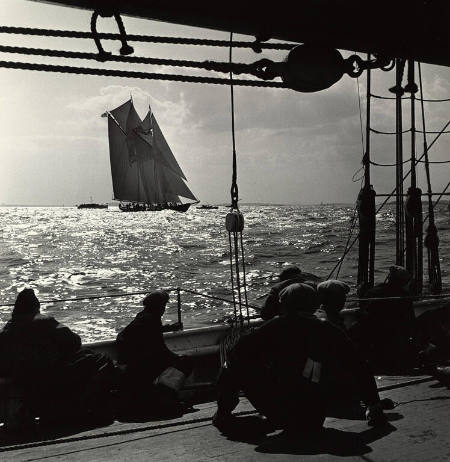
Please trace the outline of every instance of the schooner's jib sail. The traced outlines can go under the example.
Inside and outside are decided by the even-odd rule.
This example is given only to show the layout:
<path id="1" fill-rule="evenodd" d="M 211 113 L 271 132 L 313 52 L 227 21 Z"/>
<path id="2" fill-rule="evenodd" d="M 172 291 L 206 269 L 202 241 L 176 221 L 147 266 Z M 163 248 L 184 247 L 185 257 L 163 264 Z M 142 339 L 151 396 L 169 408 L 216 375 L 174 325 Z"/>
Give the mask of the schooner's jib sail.
<path id="1" fill-rule="evenodd" d="M 145 118 L 141 120 L 133 104 L 132 98 L 130 100 L 106 114 L 108 118 L 108 130 L 111 168 L 114 198 L 121 201 L 119 206 L 122 211 L 149 211 L 169 209 L 186 212 L 192 203 L 182 203 L 180 197 L 193 200 L 196 204 L 198 201 L 185 183 L 186 179 L 180 167 L 164 137 L 153 113 L 149 110 Z"/>

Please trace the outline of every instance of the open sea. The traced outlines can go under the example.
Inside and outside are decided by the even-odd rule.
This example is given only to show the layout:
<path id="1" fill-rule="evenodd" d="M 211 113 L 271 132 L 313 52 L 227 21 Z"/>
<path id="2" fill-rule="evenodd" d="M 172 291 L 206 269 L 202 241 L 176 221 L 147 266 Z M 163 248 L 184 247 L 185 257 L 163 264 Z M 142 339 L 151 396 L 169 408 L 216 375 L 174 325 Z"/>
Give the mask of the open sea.
<path id="1" fill-rule="evenodd" d="M 226 206 L 215 210 L 201 210 L 193 207 L 185 214 L 172 211 L 123 213 L 115 206 L 105 210 L 79 210 L 75 207 L 0 207 L 0 295 L 2 304 L 12 304 L 18 292 L 27 286 L 33 288 L 41 301 L 149 291 L 159 288 L 170 289 L 180 287 L 211 296 L 231 300 L 230 261 L 228 234 L 225 228 L 225 217 L 229 210 Z M 354 210 L 353 205 L 317 205 L 313 206 L 248 205 L 240 207 L 246 221 L 243 235 L 249 303 L 259 305 L 284 265 L 296 264 L 304 271 L 326 278 L 342 256 L 349 236 Z M 143 295 L 41 304 L 41 312 L 53 316 L 79 334 L 84 342 L 112 339 L 140 310 Z M 182 318 L 185 328 L 198 327 L 222 322 L 234 312 L 232 304 L 183 291 L 182 296 Z M 388 206 L 377 217 L 376 282 L 383 282 L 388 267 L 395 261 L 395 228 L 393 208 Z M 446 205 L 442 204 L 436 217 L 440 240 L 440 253 L 444 290 L 448 291 L 450 284 L 449 258 L 450 254 L 450 220 Z M 339 278 L 355 289 L 357 270 L 357 242 L 347 256 L 340 270 Z M 177 320 L 176 292 L 173 292 L 164 320 L 171 323 Z M 1 306 L 0 311 L 0 328 L 10 318 L 11 306 Z M 355 227 L 350 243 L 358 232 Z"/>

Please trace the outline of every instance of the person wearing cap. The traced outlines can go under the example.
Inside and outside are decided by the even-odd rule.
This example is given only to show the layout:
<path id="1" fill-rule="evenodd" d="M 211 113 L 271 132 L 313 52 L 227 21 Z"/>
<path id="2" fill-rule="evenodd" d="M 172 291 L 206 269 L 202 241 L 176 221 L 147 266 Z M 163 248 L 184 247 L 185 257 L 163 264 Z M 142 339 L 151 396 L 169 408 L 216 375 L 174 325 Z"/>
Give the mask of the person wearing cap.
<path id="1" fill-rule="evenodd" d="M 42 422 L 52 422 L 71 421 L 78 417 L 84 420 L 95 419 L 110 419 L 108 395 L 114 374 L 114 367 L 112 361 L 102 355 L 82 349 L 81 338 L 68 327 L 59 323 L 55 318 L 40 314 L 40 303 L 32 289 L 24 289 L 17 296 L 10 320 L 6 324 L 0 334 L 1 354 L 0 375 L 8 376 L 24 389 L 27 403 L 33 414 L 40 417 Z"/>
<path id="2" fill-rule="evenodd" d="M 368 406 L 367 416 L 369 425 L 385 424 L 374 379 L 360 360 L 355 348 L 344 333 L 329 323 L 321 321 L 313 315 L 317 305 L 317 293 L 311 286 L 301 283 L 296 283 L 284 288 L 280 293 L 280 315 L 264 324 L 259 328 L 242 336 L 228 354 L 226 362 L 221 369 L 218 380 L 217 411 L 213 418 L 213 424 L 223 433 L 228 436 L 239 428 L 239 419 L 231 414 L 239 402 L 239 392 L 243 391 L 247 398 L 259 413 L 266 417 L 270 428 L 281 428 L 295 434 L 320 432 L 327 412 L 328 391 L 338 363 L 347 367 L 354 373 L 358 393 Z"/>
<path id="3" fill-rule="evenodd" d="M 348 285 L 342 281 L 330 279 L 330 280 L 325 281 L 318 284 L 317 290 L 320 308 L 316 311 L 315 315 L 320 319 L 326 320 L 338 327 L 345 330 L 344 320 L 340 314 L 345 305 L 347 295 L 350 289 Z"/>
<path id="4" fill-rule="evenodd" d="M 304 273 L 297 265 L 289 265 L 280 272 L 279 278 L 279 282 L 274 285 L 271 289 L 265 300 L 260 312 L 261 318 L 266 321 L 271 319 L 280 314 L 280 310 L 279 295 L 282 290 L 292 284 L 297 283 L 306 283 L 314 287 L 318 279 L 315 275 L 308 273 Z"/>
<path id="5" fill-rule="evenodd" d="M 368 300 L 360 303 L 360 319 L 349 331 L 351 336 L 365 351 L 366 356 L 376 369 L 388 371 L 392 369 L 397 371 L 408 369 L 411 365 L 412 359 L 412 340 L 415 318 L 412 299 L 408 298 L 412 295 L 413 281 L 408 271 L 403 267 L 395 265 L 390 267 L 386 280 L 363 293 L 361 297 Z"/>
<path id="6" fill-rule="evenodd" d="M 191 374 L 193 367 L 192 360 L 186 356 L 180 356 L 171 351 L 167 346 L 164 339 L 163 332 L 178 330 L 182 328 L 180 322 L 163 326 L 161 319 L 165 312 L 169 297 L 168 292 L 158 290 L 151 293 L 144 298 L 143 303 L 144 309 L 138 313 L 132 322 L 119 332 L 116 339 L 116 343 L 118 351 L 118 360 L 125 371 L 123 386 L 124 396 L 140 396 L 141 409 L 143 413 L 151 413 L 152 409 L 156 407 L 158 398 L 163 408 L 162 400 L 166 403 L 168 413 L 170 408 L 179 411 L 179 403 L 177 393 L 187 376 Z M 159 394 L 156 399 L 156 390 Z"/>

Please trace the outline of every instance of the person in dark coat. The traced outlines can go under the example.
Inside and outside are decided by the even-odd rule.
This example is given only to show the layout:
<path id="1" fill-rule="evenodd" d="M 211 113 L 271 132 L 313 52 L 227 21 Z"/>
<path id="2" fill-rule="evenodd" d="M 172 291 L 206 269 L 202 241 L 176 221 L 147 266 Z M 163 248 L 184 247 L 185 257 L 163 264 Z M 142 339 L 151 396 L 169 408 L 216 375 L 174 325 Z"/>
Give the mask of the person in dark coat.
<path id="1" fill-rule="evenodd" d="M 363 400 L 367 406 L 367 416 L 369 425 L 377 425 L 385 422 L 374 378 L 346 334 L 330 323 L 321 321 L 314 316 L 317 302 L 317 295 L 314 289 L 306 284 L 296 283 L 285 288 L 280 292 L 281 307 L 280 316 L 268 321 L 256 330 L 242 336 L 229 353 L 225 364 L 221 370 L 218 381 L 217 411 L 213 418 L 213 424 L 225 434 L 230 434 L 238 425 L 237 418 L 231 414 L 239 402 L 239 391 L 243 391 L 256 410 L 268 419 L 272 426 L 296 433 L 314 433 L 321 429 L 326 415 L 330 391 L 339 385 L 339 368 L 346 368 L 353 379 L 355 396 Z"/>
<path id="2" fill-rule="evenodd" d="M 40 417 L 42 421 L 69 421 L 76 417 L 90 419 L 110 415 L 106 408 L 109 403 L 108 395 L 110 389 L 108 379 L 114 377 L 114 367 L 112 361 L 101 355 L 81 349 L 81 338 L 75 333 L 52 317 L 41 315 L 40 310 L 40 303 L 32 289 L 25 289 L 18 294 L 11 317 L 0 334 L 1 353 L 0 374 L 12 378 L 16 384 L 23 387 L 27 403 L 35 415 Z"/>
<path id="3" fill-rule="evenodd" d="M 415 319 L 413 303 L 410 297 L 413 281 L 408 271 L 403 267 L 394 265 L 390 267 L 385 283 L 378 284 L 364 292 L 360 297 L 369 299 L 360 303 L 360 316 L 358 322 L 349 329 L 349 334 L 363 351 L 376 370 L 383 372 L 408 370 L 413 362 L 413 339 Z M 395 297 L 392 301 L 383 299 Z"/>
<path id="4" fill-rule="evenodd" d="M 348 285 L 342 281 L 330 279 L 326 281 L 322 282 L 317 285 L 317 293 L 318 295 L 320 308 L 316 311 L 315 315 L 320 319 L 326 320 L 330 322 L 341 329 L 345 330 L 346 329 L 343 318 L 340 313 L 345 305 L 347 293 L 348 293 L 350 289 Z"/>
<path id="5" fill-rule="evenodd" d="M 260 312 L 261 318 L 266 321 L 271 319 L 280 314 L 280 310 L 279 293 L 286 287 L 295 283 L 306 283 L 314 287 L 319 278 L 309 273 L 304 273 L 297 265 L 289 265 L 280 272 L 279 278 L 279 282 L 272 286 L 268 295 L 265 300 Z"/>
<path id="6" fill-rule="evenodd" d="M 143 413 L 166 411 L 163 409 L 157 409 L 158 405 L 162 408 L 166 405 L 168 412 L 172 409 L 179 411 L 177 392 L 181 387 L 184 381 L 191 373 L 193 369 L 192 361 L 189 357 L 177 355 L 168 348 L 164 340 L 163 332 L 176 330 L 182 327 L 179 323 L 163 326 L 161 319 L 165 311 L 170 295 L 164 291 L 154 291 L 143 299 L 144 309 L 136 315 L 135 319 L 118 334 L 116 339 L 119 363 L 125 366 L 125 375 L 123 385 L 123 391 L 134 396 L 139 396 L 140 408 Z"/>

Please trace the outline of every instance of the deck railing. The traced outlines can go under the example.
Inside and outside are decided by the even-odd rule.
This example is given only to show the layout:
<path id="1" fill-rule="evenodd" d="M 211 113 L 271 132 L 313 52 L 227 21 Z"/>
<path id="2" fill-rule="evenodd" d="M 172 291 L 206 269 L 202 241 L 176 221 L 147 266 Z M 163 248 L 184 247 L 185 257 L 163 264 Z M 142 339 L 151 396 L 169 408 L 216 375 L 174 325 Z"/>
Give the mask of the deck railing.
<path id="1" fill-rule="evenodd" d="M 439 294 L 427 294 L 399 297 L 401 296 L 391 297 L 361 298 L 348 298 L 345 303 L 354 305 L 362 302 L 379 301 L 411 300 L 413 301 L 450 298 L 450 293 L 443 293 Z M 144 291 L 130 292 L 114 294 L 103 294 L 87 296 L 67 298 L 50 299 L 40 301 L 41 305 L 57 303 L 81 301 L 108 298 L 130 297 L 140 295 L 147 295 L 150 291 Z M 236 303 L 232 300 L 207 294 L 194 290 L 178 287 L 174 288 L 164 289 L 168 292 L 176 292 L 177 296 L 177 312 L 178 322 L 182 324 L 182 306 L 181 293 L 185 292 L 205 298 L 224 302 L 230 304 Z M 242 303 L 243 308 L 252 308 L 260 312 L 261 307 L 253 304 L 248 304 Z M 0 304 L 0 308 L 13 307 L 15 303 Z M 256 319 L 260 317 L 257 313 L 256 315 L 250 315 L 248 319 Z"/>

